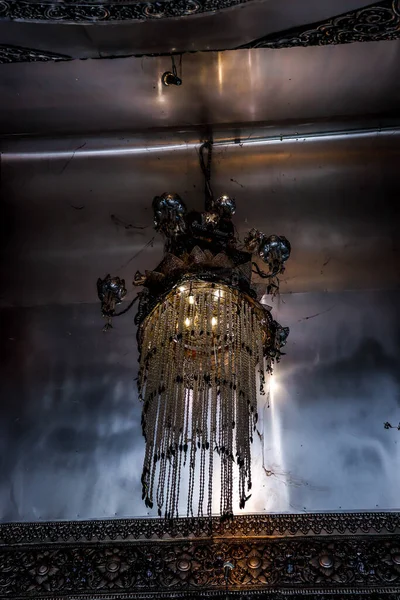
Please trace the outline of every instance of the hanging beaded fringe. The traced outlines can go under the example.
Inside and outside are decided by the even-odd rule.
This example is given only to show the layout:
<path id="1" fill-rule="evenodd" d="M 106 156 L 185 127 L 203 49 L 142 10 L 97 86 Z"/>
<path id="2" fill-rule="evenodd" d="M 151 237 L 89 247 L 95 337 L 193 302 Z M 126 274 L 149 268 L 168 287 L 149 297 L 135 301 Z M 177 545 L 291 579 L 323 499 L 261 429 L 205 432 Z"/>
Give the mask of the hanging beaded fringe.
<path id="1" fill-rule="evenodd" d="M 270 364 L 264 365 L 265 323 L 249 299 L 228 286 L 192 281 L 173 289 L 157 306 L 142 325 L 142 341 L 138 387 L 143 404 L 142 425 L 146 446 L 142 479 L 142 493 L 146 506 L 152 508 L 156 503 L 159 516 L 170 518 L 177 517 L 182 477 L 188 480 L 187 516 L 194 516 L 194 504 L 197 504 L 197 516 L 212 515 L 214 471 L 220 466 L 220 514 L 224 517 L 232 516 L 233 474 L 235 465 L 238 472 L 239 508 L 244 508 L 252 486 L 250 446 L 257 421 L 257 371 L 259 375 L 260 392 L 264 392 L 264 366 L 269 370 Z"/>

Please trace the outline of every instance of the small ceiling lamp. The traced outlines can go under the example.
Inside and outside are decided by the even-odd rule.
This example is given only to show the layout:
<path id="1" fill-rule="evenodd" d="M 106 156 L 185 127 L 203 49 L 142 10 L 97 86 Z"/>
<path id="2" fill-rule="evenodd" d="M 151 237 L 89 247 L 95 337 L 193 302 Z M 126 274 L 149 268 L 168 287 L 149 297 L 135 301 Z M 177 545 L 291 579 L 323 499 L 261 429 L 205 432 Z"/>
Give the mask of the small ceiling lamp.
<path id="1" fill-rule="evenodd" d="M 220 491 L 220 515 L 225 518 L 233 515 L 234 475 L 236 470 L 239 507 L 243 509 L 251 494 L 252 483 L 250 447 L 257 422 L 257 394 L 264 394 L 265 376 L 271 373 L 273 362 L 279 359 L 289 331 L 273 320 L 269 308 L 259 302 L 265 290 L 257 292 L 251 280 L 254 273 L 268 280 L 269 292 L 277 286 L 277 278 L 290 254 L 290 244 L 283 236 L 266 236 L 257 230 L 251 230 L 242 245 L 236 239 L 232 219 L 235 212 L 235 201 L 226 195 L 213 199 L 209 181 L 210 164 L 206 170 L 206 211 L 187 213 L 185 204 L 177 194 L 164 194 L 153 199 L 155 229 L 165 236 L 165 257 L 155 270 L 136 274 L 134 284 L 142 286 L 136 318 L 140 359 L 138 382 L 139 396 L 143 403 L 142 428 L 146 444 L 142 478 L 142 496 L 147 507 L 157 506 L 159 516 L 177 517 L 182 479 L 187 481 L 187 516 L 211 515 L 213 511 L 216 477 Z M 111 326 L 111 318 L 118 315 L 115 309 L 126 293 L 125 281 L 108 276 L 97 283 L 107 328 Z M 266 273 L 256 264 L 254 254 L 270 266 Z"/>

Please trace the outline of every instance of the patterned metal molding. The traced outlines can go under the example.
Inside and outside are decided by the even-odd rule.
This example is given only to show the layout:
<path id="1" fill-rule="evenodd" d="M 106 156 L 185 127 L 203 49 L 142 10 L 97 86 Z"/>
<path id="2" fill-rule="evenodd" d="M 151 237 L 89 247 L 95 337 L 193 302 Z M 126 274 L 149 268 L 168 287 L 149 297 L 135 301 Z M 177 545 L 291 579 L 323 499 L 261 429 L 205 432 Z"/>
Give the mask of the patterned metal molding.
<path id="1" fill-rule="evenodd" d="M 207 12 L 212 12 L 247 2 L 248 0 L 167 0 L 142 2 L 138 0 L 116 0 L 105 4 L 102 0 L 66 0 L 62 2 L 45 2 L 37 0 L 0 0 L 0 19 L 7 20 L 43 22 L 88 23 L 145 20 L 185 16 Z M 300 46 L 339 44 L 360 41 L 377 41 L 398 39 L 400 35 L 400 0 L 385 0 L 364 8 L 332 18 L 328 21 L 266 36 L 238 48 L 272 48 L 276 49 Z M 0 63 L 72 60 L 71 57 L 39 50 L 7 45 L 0 45 Z"/>
<path id="2" fill-rule="evenodd" d="M 0 64 L 21 62 L 54 61 L 52 62 L 70 60 L 72 58 L 65 55 L 48 52 L 45 52 L 38 50 L 16 46 L 6 45 L 0 45 Z"/>
<path id="3" fill-rule="evenodd" d="M 168 521 L 161 519 L 137 519 L 52 522 L 48 523 L 22 523 L 0 524 L 0 545 L 80 542 L 89 542 L 134 541 L 146 539 L 156 539 L 160 540 L 224 538 L 283 537 L 332 535 L 400 535 L 400 513 L 376 512 L 372 513 L 328 513 L 236 516 L 233 520 L 223 521 L 219 518 L 181 518 Z"/>
<path id="4" fill-rule="evenodd" d="M 0 0 L 0 19 L 9 19 L 19 21 L 43 21 L 73 23 L 119 22 L 189 16 L 197 14 L 217 11 L 244 3 L 249 0 L 171 0 L 151 1 L 129 0 L 117 0 L 109 2 L 102 0 L 65 0 L 61 2 L 45 2 L 38 0 Z"/>
<path id="5" fill-rule="evenodd" d="M 341 44 L 354 42 L 377 41 L 398 39 L 400 35 L 400 0 L 386 0 L 361 9 L 332 18 L 327 21 L 313 24 L 257 39 L 239 48 L 269 48 L 274 49 L 307 46 Z"/>
<path id="6" fill-rule="evenodd" d="M 169 522 L 159 519 L 112 520 L 106 521 L 11 524 L 0 525 L 0 597 L 18 599 L 35 598 L 70 599 L 134 599 L 227 597 L 224 564 L 227 560 L 235 566 L 228 574 L 228 596 L 246 598 L 277 598 L 298 596 L 311 600 L 332 600 L 351 596 L 361 600 L 400 600 L 400 513 L 362 513 L 357 514 L 263 515 L 236 517 L 231 521 L 222 522 L 218 519 L 180 519 Z"/>

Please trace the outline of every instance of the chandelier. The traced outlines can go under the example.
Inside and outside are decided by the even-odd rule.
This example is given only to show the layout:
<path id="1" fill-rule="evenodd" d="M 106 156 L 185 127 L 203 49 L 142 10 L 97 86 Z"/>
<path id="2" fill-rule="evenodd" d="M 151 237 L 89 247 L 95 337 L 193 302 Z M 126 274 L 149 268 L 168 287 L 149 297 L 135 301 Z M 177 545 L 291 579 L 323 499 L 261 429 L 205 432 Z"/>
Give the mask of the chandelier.
<path id="1" fill-rule="evenodd" d="M 219 510 L 222 518 L 233 516 L 233 498 L 236 494 L 242 510 L 251 495 L 252 482 L 250 449 L 257 422 L 257 396 L 265 394 L 266 376 L 271 374 L 274 361 L 279 361 L 289 330 L 279 325 L 271 316 L 270 308 L 259 302 L 264 293 L 276 293 L 279 283 L 278 279 L 290 254 L 290 243 L 282 236 L 267 236 L 253 228 L 242 243 L 237 239 L 232 221 L 236 201 L 226 195 L 214 200 L 207 175 L 205 212 L 188 211 L 179 195 L 166 193 L 153 199 L 155 229 L 165 237 L 165 254 L 155 271 L 137 272 L 133 283 L 143 289 L 124 311 L 115 312 L 126 294 L 125 280 L 109 276 L 98 280 L 98 292 L 107 329 L 111 328 L 111 319 L 124 313 L 139 299 L 138 309 L 135 319 L 140 356 L 138 382 L 139 397 L 142 402 L 142 430 L 146 446 L 141 480 L 143 501 L 148 508 L 157 507 L 159 516 L 177 517 L 183 479 L 187 488 L 187 516 L 211 515 L 215 506 L 215 487 L 220 491 Z M 254 274 L 267 281 L 266 287 L 252 284 Z M 267 272 L 259 267 L 255 257 L 268 265 Z"/>

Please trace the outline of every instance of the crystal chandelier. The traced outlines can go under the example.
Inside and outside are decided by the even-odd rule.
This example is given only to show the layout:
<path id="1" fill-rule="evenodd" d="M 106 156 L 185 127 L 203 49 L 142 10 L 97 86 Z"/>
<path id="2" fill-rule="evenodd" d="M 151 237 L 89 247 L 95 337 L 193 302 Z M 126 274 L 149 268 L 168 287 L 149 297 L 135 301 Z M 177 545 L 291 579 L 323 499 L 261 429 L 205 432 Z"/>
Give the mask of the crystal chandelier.
<path id="1" fill-rule="evenodd" d="M 232 221 L 236 201 L 226 196 L 215 199 L 208 193 L 205 212 L 187 212 L 185 204 L 177 194 L 164 194 L 153 199 L 155 229 L 163 234 L 166 240 L 164 258 L 155 270 L 135 274 L 134 285 L 140 286 L 138 313 L 135 318 L 140 356 L 138 383 L 139 397 L 143 404 L 142 429 L 146 447 L 141 481 L 143 499 L 147 507 L 157 506 L 159 516 L 177 517 L 182 480 L 187 483 L 187 516 L 212 515 L 215 487 L 220 489 L 220 515 L 225 518 L 233 515 L 233 495 L 238 494 L 239 508 L 244 508 L 252 487 L 250 448 L 257 421 L 257 395 L 265 393 L 265 377 L 272 372 L 272 364 L 279 359 L 289 331 L 272 319 L 270 308 L 260 303 L 261 295 L 278 290 L 278 278 L 290 253 L 290 245 L 286 238 L 273 235 L 268 237 L 255 229 L 251 230 L 241 245 L 236 237 Z M 98 283 L 98 291 L 107 328 L 111 327 L 111 319 L 127 311 L 115 312 L 126 294 L 125 281 L 109 275 Z M 252 285 L 253 274 L 266 280 L 268 286 Z M 255 261 L 256 256 L 268 265 L 268 272 L 261 269 Z"/>

